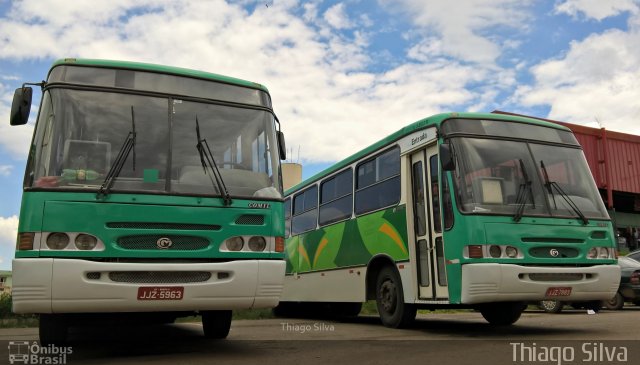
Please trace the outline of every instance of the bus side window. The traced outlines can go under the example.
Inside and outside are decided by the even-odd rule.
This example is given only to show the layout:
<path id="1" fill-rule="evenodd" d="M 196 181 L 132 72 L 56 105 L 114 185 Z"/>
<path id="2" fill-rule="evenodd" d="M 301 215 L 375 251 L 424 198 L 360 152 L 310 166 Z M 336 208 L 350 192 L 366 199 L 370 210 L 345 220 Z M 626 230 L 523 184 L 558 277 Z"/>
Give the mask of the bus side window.
<path id="1" fill-rule="evenodd" d="M 352 170 L 348 169 L 322 182 L 320 190 L 321 192 L 319 214 L 319 225 L 321 226 L 333 223 L 345 219 L 350 218 L 352 214 L 352 205 L 353 175 Z"/>
<path id="2" fill-rule="evenodd" d="M 357 176 L 355 198 L 354 210 L 356 214 L 362 214 L 393 205 L 398 203 L 400 199 L 400 149 L 395 147 L 357 166 Z"/>
<path id="3" fill-rule="evenodd" d="M 291 235 L 297 235 L 301 233 L 315 229 L 317 225 L 317 195 L 318 187 L 315 185 L 294 196 L 293 201 L 293 214 L 291 228 Z"/>

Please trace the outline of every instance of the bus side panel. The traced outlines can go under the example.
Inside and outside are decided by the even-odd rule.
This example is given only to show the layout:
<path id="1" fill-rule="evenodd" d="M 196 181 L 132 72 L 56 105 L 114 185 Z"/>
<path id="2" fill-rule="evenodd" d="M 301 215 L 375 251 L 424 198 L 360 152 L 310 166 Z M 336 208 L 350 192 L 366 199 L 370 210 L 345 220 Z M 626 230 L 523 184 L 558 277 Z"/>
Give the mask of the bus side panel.
<path id="1" fill-rule="evenodd" d="M 385 254 L 397 261 L 405 261 L 409 259 L 406 228 L 406 206 L 402 205 L 364 215 L 354 219 L 328 226 L 287 239 L 288 273 L 300 273 L 323 270 L 329 270 L 347 267 L 364 266 L 368 264 L 372 257 L 379 254 Z"/>
<path id="2" fill-rule="evenodd" d="M 406 206 L 401 205 L 372 213 L 295 236 L 288 239 L 286 249 L 287 261 L 287 274 L 282 301 L 344 301 L 361 302 L 366 300 L 366 267 L 373 257 L 382 253 L 397 261 L 409 261 L 406 227 Z M 406 274 L 402 281 L 410 280 L 410 271 L 405 267 Z"/>
<path id="3" fill-rule="evenodd" d="M 366 301 L 365 288 L 366 267 L 349 268 L 317 272 L 311 272 L 301 275 L 296 274 L 292 275 L 286 275 L 285 280 L 284 289 L 280 301 L 305 302 L 305 301 L 316 302 L 362 302 Z"/>

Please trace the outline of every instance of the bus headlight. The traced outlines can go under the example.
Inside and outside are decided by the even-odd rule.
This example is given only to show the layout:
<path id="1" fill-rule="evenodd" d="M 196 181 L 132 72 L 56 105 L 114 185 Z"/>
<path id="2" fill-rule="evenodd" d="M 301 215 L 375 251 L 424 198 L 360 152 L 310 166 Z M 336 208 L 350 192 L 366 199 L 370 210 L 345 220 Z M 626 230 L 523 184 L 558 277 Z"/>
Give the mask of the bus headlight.
<path id="1" fill-rule="evenodd" d="M 608 248 L 604 247 L 602 247 L 599 249 L 599 253 L 598 258 L 602 258 L 604 259 L 609 258 L 609 252 Z"/>
<path id="2" fill-rule="evenodd" d="M 501 257 L 502 253 L 502 250 L 500 246 L 496 245 L 491 245 L 489 248 L 489 253 L 492 258 L 497 258 Z"/>
<path id="3" fill-rule="evenodd" d="M 86 234 L 78 234 L 75 239 L 75 245 L 77 249 L 82 250 L 93 250 L 97 245 L 97 241 L 96 237 Z"/>
<path id="4" fill-rule="evenodd" d="M 229 251 L 241 251 L 244 245 L 244 240 L 243 238 L 239 236 L 235 236 L 230 238 L 226 240 L 226 246 Z"/>
<path id="5" fill-rule="evenodd" d="M 263 251 L 266 247 L 266 241 L 264 237 L 258 236 L 254 236 L 249 239 L 248 245 L 250 250 L 253 251 Z"/>
<path id="6" fill-rule="evenodd" d="M 505 250 L 507 257 L 512 258 L 516 258 L 518 255 L 518 249 L 512 246 L 507 246 Z"/>
<path id="7" fill-rule="evenodd" d="M 587 258 L 592 259 L 611 259 L 616 257 L 616 254 L 614 249 L 610 247 L 593 247 L 588 250 L 587 254 Z"/>
<path id="8" fill-rule="evenodd" d="M 68 235 L 66 233 L 58 232 L 53 233 L 49 234 L 46 240 L 46 244 L 50 250 L 61 250 L 65 249 L 68 245 L 70 240 Z"/>

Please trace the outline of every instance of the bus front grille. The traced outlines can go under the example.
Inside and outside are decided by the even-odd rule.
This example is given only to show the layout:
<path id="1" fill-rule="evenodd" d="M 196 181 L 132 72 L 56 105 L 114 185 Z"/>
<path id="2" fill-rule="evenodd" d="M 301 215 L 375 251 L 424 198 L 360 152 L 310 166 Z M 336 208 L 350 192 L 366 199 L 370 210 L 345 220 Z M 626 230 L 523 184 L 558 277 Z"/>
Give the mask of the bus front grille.
<path id="1" fill-rule="evenodd" d="M 128 250 L 157 250 L 180 251 L 189 251 L 206 249 L 210 243 L 208 239 L 201 237 L 193 236 L 171 235 L 135 235 L 133 236 L 125 236 L 117 239 L 117 245 L 122 248 Z"/>
<path id="2" fill-rule="evenodd" d="M 235 221 L 235 224 L 240 225 L 263 225 L 264 223 L 264 215 L 247 214 L 239 216 Z"/>
<path id="3" fill-rule="evenodd" d="M 110 272 L 108 275 L 110 280 L 115 282 L 147 284 L 165 284 L 192 283 L 208 281 L 212 276 L 211 272 L 201 271 L 120 271 L 116 272 Z"/>
<path id="4" fill-rule="evenodd" d="M 530 273 L 528 275 L 530 280 L 535 281 L 549 282 L 562 281 L 580 281 L 584 279 L 584 275 L 581 273 Z"/>

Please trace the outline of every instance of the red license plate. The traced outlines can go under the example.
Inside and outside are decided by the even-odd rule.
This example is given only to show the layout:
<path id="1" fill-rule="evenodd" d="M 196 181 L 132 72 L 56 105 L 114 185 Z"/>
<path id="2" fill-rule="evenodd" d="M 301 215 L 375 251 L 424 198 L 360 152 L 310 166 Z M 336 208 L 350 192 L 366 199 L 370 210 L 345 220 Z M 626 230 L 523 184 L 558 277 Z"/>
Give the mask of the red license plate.
<path id="1" fill-rule="evenodd" d="M 571 294 L 572 288 L 570 287 L 551 287 L 547 289 L 545 296 L 548 297 L 563 297 L 568 296 Z"/>
<path id="2" fill-rule="evenodd" d="M 181 300 L 184 295 L 184 287 L 138 287 L 137 300 Z"/>

